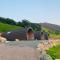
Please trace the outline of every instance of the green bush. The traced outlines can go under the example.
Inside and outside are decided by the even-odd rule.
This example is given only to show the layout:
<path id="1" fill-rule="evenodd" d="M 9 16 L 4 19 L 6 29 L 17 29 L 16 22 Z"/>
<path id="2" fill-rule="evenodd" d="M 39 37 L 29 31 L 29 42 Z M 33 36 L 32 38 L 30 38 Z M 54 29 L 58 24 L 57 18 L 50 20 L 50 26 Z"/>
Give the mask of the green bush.
<path id="1" fill-rule="evenodd" d="M 47 49 L 47 54 L 48 54 L 54 59 L 52 60 L 59 59 L 60 59 L 60 45 L 55 46 L 57 47 L 53 47 L 48 50 Z"/>

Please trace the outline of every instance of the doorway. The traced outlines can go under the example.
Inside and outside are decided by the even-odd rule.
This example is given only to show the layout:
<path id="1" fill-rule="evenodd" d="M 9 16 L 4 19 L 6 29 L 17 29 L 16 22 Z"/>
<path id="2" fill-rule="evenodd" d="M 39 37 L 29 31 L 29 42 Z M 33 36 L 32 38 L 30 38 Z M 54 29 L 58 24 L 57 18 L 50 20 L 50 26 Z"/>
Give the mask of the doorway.
<path id="1" fill-rule="evenodd" d="M 27 34 L 27 40 L 34 40 L 34 31 L 33 33 L 32 29 L 28 29 Z"/>

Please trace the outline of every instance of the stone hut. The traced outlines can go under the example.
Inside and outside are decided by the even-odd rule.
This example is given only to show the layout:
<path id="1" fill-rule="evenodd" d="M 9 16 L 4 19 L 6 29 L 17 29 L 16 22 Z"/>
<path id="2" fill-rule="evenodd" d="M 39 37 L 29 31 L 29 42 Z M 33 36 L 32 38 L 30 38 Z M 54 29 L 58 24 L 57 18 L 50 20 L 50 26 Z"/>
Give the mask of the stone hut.
<path id="1" fill-rule="evenodd" d="M 2 34 L 1 36 L 6 38 L 6 39 L 10 41 L 14 41 L 15 39 L 24 40 L 34 40 L 34 33 L 31 27 L 27 28 L 23 28 L 21 29 L 8 32 Z"/>
<path id="2" fill-rule="evenodd" d="M 43 32 L 38 31 L 34 32 L 34 35 L 35 39 L 40 40 L 48 40 L 49 35 L 48 34 L 47 32 Z"/>
<path id="3" fill-rule="evenodd" d="M 40 31 L 33 32 L 33 29 L 30 27 L 26 28 L 24 28 L 17 30 L 12 31 L 3 33 L 2 34 L 1 36 L 5 38 L 9 41 L 15 41 L 16 39 L 23 40 L 37 40 L 35 39 L 40 40 L 42 40 L 41 36 L 42 38 L 42 35 Z M 43 33 L 43 37 L 45 41 L 46 39 L 47 38 L 49 37 L 45 34 L 45 36 Z"/>
<path id="4" fill-rule="evenodd" d="M 41 32 L 40 31 L 36 31 L 35 33 L 34 31 L 34 35 L 35 39 L 40 40 L 41 40 Z"/>

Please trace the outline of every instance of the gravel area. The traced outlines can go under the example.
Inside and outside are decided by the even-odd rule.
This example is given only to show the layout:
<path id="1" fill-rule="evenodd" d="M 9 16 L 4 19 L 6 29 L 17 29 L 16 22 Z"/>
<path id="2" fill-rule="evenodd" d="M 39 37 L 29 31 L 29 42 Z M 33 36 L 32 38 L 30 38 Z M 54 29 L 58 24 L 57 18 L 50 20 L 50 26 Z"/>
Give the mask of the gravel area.
<path id="1" fill-rule="evenodd" d="M 26 46 L 22 47 L 16 46 L 9 46 L 4 44 L 0 44 L 0 60 L 39 60 L 38 57 L 38 55 L 36 49 L 35 49 L 31 47 Z"/>

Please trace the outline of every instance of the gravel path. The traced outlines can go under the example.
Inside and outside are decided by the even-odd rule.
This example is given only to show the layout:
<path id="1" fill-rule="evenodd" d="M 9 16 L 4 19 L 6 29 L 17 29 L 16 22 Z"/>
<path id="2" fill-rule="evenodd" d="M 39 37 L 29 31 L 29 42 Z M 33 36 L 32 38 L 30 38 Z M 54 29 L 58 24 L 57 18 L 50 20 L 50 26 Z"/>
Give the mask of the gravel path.
<path id="1" fill-rule="evenodd" d="M 9 42 L 0 44 L 0 60 L 52 60 L 51 57 L 44 52 L 45 45 L 49 44 L 48 43 L 48 41 L 19 41 L 21 42 Z M 40 43 L 38 50 L 36 49 L 38 44 Z M 41 51 L 43 52 L 41 54 L 40 50 Z M 42 42 L 45 44 L 41 45 L 43 43 Z M 42 48 L 44 50 L 41 50 Z"/>
<path id="2" fill-rule="evenodd" d="M 37 56 L 38 55 L 36 50 L 32 48 L 27 46 L 23 47 L 13 46 L 9 46 L 4 44 L 0 44 L 0 60 L 39 60 Z"/>

